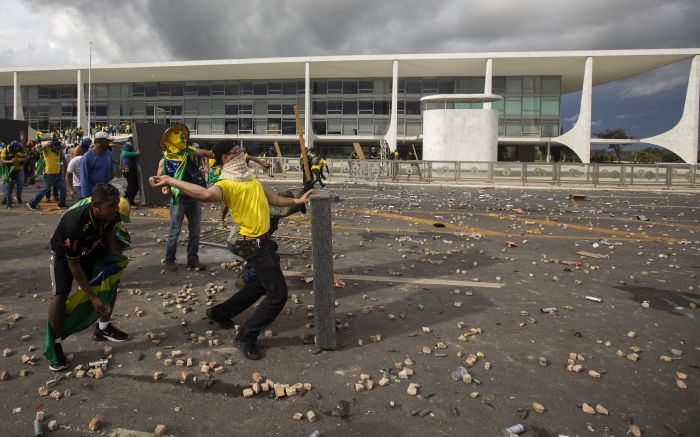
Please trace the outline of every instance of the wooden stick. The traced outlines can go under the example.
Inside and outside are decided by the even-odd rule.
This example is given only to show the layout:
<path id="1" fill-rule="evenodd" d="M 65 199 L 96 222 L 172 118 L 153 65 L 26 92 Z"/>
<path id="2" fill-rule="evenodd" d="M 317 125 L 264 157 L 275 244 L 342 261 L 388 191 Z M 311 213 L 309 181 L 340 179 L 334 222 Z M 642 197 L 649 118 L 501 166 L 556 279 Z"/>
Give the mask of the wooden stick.
<path id="1" fill-rule="evenodd" d="M 301 123 L 298 107 L 297 105 L 294 105 L 294 115 L 295 115 L 297 131 L 300 145 L 301 153 L 303 160 L 304 174 L 305 178 L 304 182 L 306 183 L 311 182 L 311 176 L 304 138 Z"/>
<path id="2" fill-rule="evenodd" d="M 277 141 L 275 141 L 274 144 L 275 149 L 279 164 L 280 165 L 281 173 L 285 174 L 286 172 L 285 168 L 284 167 L 283 156 L 280 149 L 279 145 Z"/>
<path id="3" fill-rule="evenodd" d="M 355 152 L 360 160 L 364 160 L 366 159 L 360 144 L 357 142 L 353 142 L 353 147 L 354 145 Z"/>

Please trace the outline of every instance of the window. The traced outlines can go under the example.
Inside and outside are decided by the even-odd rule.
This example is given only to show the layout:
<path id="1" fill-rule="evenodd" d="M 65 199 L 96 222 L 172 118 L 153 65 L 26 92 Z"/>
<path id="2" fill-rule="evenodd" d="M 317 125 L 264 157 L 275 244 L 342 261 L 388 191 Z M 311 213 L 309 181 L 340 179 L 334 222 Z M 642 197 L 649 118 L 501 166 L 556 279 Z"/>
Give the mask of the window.
<path id="1" fill-rule="evenodd" d="M 282 94 L 282 82 L 272 81 L 268 83 L 268 94 L 273 95 L 277 95 Z"/>
<path id="2" fill-rule="evenodd" d="M 238 106 L 238 110 L 239 114 L 252 115 L 253 113 L 253 107 L 252 103 L 248 102 L 245 103 L 241 102 Z"/>
<path id="3" fill-rule="evenodd" d="M 225 85 L 225 94 L 228 96 L 237 96 L 238 94 L 238 82 L 227 82 Z"/>
<path id="4" fill-rule="evenodd" d="M 121 102 L 120 105 L 120 115 L 122 116 L 126 116 L 128 117 L 132 115 L 132 106 L 131 102 Z"/>
<path id="5" fill-rule="evenodd" d="M 504 92 L 505 88 L 505 77 L 503 76 L 493 76 L 492 79 L 492 89 L 494 93 L 499 94 Z"/>
<path id="6" fill-rule="evenodd" d="M 420 107 L 420 101 L 406 101 L 405 104 L 405 114 L 408 115 L 419 115 L 421 114 Z"/>
<path id="7" fill-rule="evenodd" d="M 143 101 L 134 101 L 133 104 L 133 110 L 132 115 L 137 116 L 143 116 L 145 113 L 145 102 Z"/>
<path id="8" fill-rule="evenodd" d="M 400 114 L 405 114 L 405 101 L 399 100 L 397 104 L 397 113 Z"/>
<path id="9" fill-rule="evenodd" d="M 93 95 L 97 98 L 108 98 L 108 86 L 106 85 L 96 85 L 95 88 L 95 95 Z M 58 98 L 57 93 L 55 93 L 56 89 L 52 86 L 49 90 L 50 99 L 51 98 Z M 149 85 L 152 87 L 155 85 Z"/>
<path id="10" fill-rule="evenodd" d="M 258 119 L 254 120 L 254 133 L 257 134 L 266 134 L 267 132 L 267 120 L 265 119 Z"/>
<path id="11" fill-rule="evenodd" d="M 120 86 L 121 92 L 121 97 L 124 98 L 128 98 L 132 97 L 132 85 L 130 84 L 123 84 Z"/>
<path id="12" fill-rule="evenodd" d="M 225 122 L 225 133 L 228 134 L 238 134 L 239 130 L 239 125 L 238 120 L 229 120 Z"/>
<path id="13" fill-rule="evenodd" d="M 296 121 L 294 120 L 282 120 L 282 134 L 288 135 L 291 134 L 297 134 L 296 125 Z"/>
<path id="14" fill-rule="evenodd" d="M 332 135 L 338 135 L 342 133 L 342 119 L 338 118 L 331 118 L 327 119 L 327 134 Z"/>
<path id="15" fill-rule="evenodd" d="M 148 97 L 157 97 L 157 85 L 155 84 L 146 84 L 145 87 L 145 96 Z"/>
<path id="16" fill-rule="evenodd" d="M 211 89 L 210 85 L 207 85 L 202 84 L 198 85 L 198 90 L 197 95 L 200 96 L 210 96 L 211 94 Z"/>
<path id="17" fill-rule="evenodd" d="M 326 113 L 326 101 L 315 101 L 313 102 L 312 103 L 312 114 L 321 114 L 325 115 Z"/>
<path id="18" fill-rule="evenodd" d="M 183 103 L 181 102 L 175 102 L 171 105 L 170 114 L 173 116 L 182 116 L 183 114 Z"/>
<path id="19" fill-rule="evenodd" d="M 282 114 L 282 108 L 281 104 L 268 104 L 267 109 L 267 113 L 276 115 L 278 114 Z M 269 127 L 268 130 L 269 132 Z"/>
<path id="20" fill-rule="evenodd" d="M 253 89 L 254 95 L 259 96 L 263 96 L 267 95 L 267 83 L 265 82 L 256 82 Z"/>
<path id="21" fill-rule="evenodd" d="M 560 82 L 560 77 L 554 76 L 545 76 L 541 78 L 541 88 L 543 94 L 554 94 L 558 95 L 561 93 Z"/>
<path id="22" fill-rule="evenodd" d="M 95 115 L 99 117 L 102 116 L 106 117 L 107 115 L 107 105 L 101 104 L 103 105 L 96 105 L 94 106 L 95 110 Z"/>
<path id="23" fill-rule="evenodd" d="M 220 134 L 224 133 L 224 119 L 219 118 L 215 118 L 211 120 L 211 133 Z"/>
<path id="24" fill-rule="evenodd" d="M 185 124 L 191 133 L 196 133 L 197 131 L 197 120 L 192 118 L 188 118 L 190 119 L 185 119 Z"/>
<path id="25" fill-rule="evenodd" d="M 321 135 L 325 135 L 326 133 L 326 121 L 324 120 L 314 120 L 316 121 L 312 121 L 312 127 L 315 134 Z"/>
<path id="26" fill-rule="evenodd" d="M 541 91 L 541 81 L 539 76 L 523 76 L 523 94 L 539 94 Z"/>
<path id="27" fill-rule="evenodd" d="M 157 86 L 157 95 L 160 97 L 164 96 L 168 98 L 171 94 L 171 88 L 169 84 L 165 83 L 158 83 Z"/>
<path id="28" fill-rule="evenodd" d="M 506 86 L 505 88 L 506 94 L 521 94 L 522 90 L 522 82 L 521 77 L 517 76 L 510 76 L 506 78 Z"/>
<path id="29" fill-rule="evenodd" d="M 133 87 L 133 96 L 136 97 L 143 97 L 145 94 L 145 88 L 143 84 L 134 84 Z"/>
<path id="30" fill-rule="evenodd" d="M 344 100 L 343 103 L 343 114 L 350 115 L 356 115 L 357 113 L 357 101 L 352 101 Z"/>
<path id="31" fill-rule="evenodd" d="M 285 103 L 287 104 L 282 104 L 282 114 L 287 115 L 293 115 L 294 113 L 294 104 L 292 103 Z"/>
<path id="32" fill-rule="evenodd" d="M 375 94 L 383 94 L 390 93 L 391 91 L 390 80 L 378 79 L 374 81 L 374 90 Z"/>
<path id="33" fill-rule="evenodd" d="M 267 115 L 267 101 L 265 100 L 258 100 L 254 102 L 254 109 L 253 111 L 254 115 Z"/>
<path id="34" fill-rule="evenodd" d="M 372 101 L 359 101 L 358 104 L 358 113 L 361 114 L 373 114 L 374 112 L 374 102 Z"/>
<path id="35" fill-rule="evenodd" d="M 374 120 L 374 134 L 377 135 L 385 135 L 388 129 L 388 121 L 386 120 Z"/>
<path id="36" fill-rule="evenodd" d="M 397 88 L 397 92 L 401 94 L 406 92 L 406 81 L 401 79 L 398 80 Z"/>
<path id="37" fill-rule="evenodd" d="M 287 95 L 295 95 L 297 92 L 297 82 L 295 81 L 284 81 L 282 85 L 282 94 Z M 325 90 L 324 93 L 322 94 L 325 94 Z M 316 92 L 313 93 L 316 94 Z"/>
<path id="38" fill-rule="evenodd" d="M 546 137 L 554 137 L 559 135 L 559 120 L 543 120 L 541 127 L 541 136 Z"/>
<path id="39" fill-rule="evenodd" d="M 210 101 L 199 101 L 197 104 L 197 115 L 200 116 L 206 116 L 210 115 Z"/>
<path id="40" fill-rule="evenodd" d="M 224 83 L 216 83 L 211 85 L 211 95 L 214 96 L 224 96 L 225 94 L 225 87 Z M 223 125 L 221 130 L 222 132 L 223 130 Z"/>
<path id="41" fill-rule="evenodd" d="M 421 81 L 419 80 L 406 80 L 405 87 L 405 92 L 408 94 L 420 94 L 422 89 L 421 86 Z"/>
<path id="42" fill-rule="evenodd" d="M 505 104 L 504 100 L 499 100 L 492 103 L 492 109 L 496 110 L 501 114 L 504 112 Z"/>
<path id="43" fill-rule="evenodd" d="M 223 97 L 218 99 L 212 99 L 211 102 L 211 114 L 214 115 L 224 115 L 225 111 L 225 105 Z M 223 126 L 221 130 L 223 131 Z"/>
<path id="44" fill-rule="evenodd" d="M 525 117 L 525 115 L 540 115 L 540 97 L 522 97 L 522 113 Z"/>
<path id="45" fill-rule="evenodd" d="M 406 126 L 405 135 L 410 136 L 416 136 L 420 135 L 421 131 L 421 122 L 417 120 L 407 120 L 406 122 Z"/>
<path id="46" fill-rule="evenodd" d="M 280 134 L 282 133 L 281 124 L 281 119 L 279 118 L 268 118 L 267 121 L 267 133 L 270 134 Z"/>
<path id="47" fill-rule="evenodd" d="M 540 119 L 522 119 L 522 136 L 540 136 Z"/>
<path id="48" fill-rule="evenodd" d="M 186 83 L 184 87 L 184 95 L 187 96 L 196 96 L 197 94 L 198 88 L 196 84 L 197 83 Z"/>
<path id="49" fill-rule="evenodd" d="M 342 112 L 342 101 L 338 100 L 329 100 L 327 103 L 327 113 L 330 114 L 341 114 Z"/>
<path id="50" fill-rule="evenodd" d="M 197 133 L 200 134 L 210 134 L 211 132 L 211 120 L 207 119 L 199 119 L 197 125 Z"/>
<path id="51" fill-rule="evenodd" d="M 506 97 L 505 102 L 505 114 L 509 116 L 521 116 L 521 97 Z"/>
<path id="52" fill-rule="evenodd" d="M 512 120 L 514 121 L 507 120 L 505 123 L 505 136 L 510 137 L 518 137 L 522 136 L 522 128 L 521 124 L 519 120 Z"/>
<path id="53" fill-rule="evenodd" d="M 312 84 L 312 93 L 315 94 L 326 94 L 327 92 L 327 82 L 324 80 L 319 80 L 317 81 L 313 81 Z M 285 82 L 285 89 L 287 89 L 287 82 Z M 296 82 L 293 82 L 295 85 L 296 87 Z"/>
<path id="54" fill-rule="evenodd" d="M 388 101 L 374 101 L 374 114 L 379 114 L 384 115 L 389 114 L 390 102 Z"/>
<path id="55" fill-rule="evenodd" d="M 170 95 L 174 97 L 179 97 L 183 96 L 184 90 L 184 86 L 180 84 L 172 84 L 170 87 Z"/>
<path id="56" fill-rule="evenodd" d="M 240 82 L 239 83 L 239 94 L 242 95 L 252 95 L 253 93 L 253 86 L 252 82 L 248 81 L 242 81 Z"/>
<path id="57" fill-rule="evenodd" d="M 438 89 L 439 93 L 446 93 L 451 94 L 455 92 L 455 81 L 452 79 L 440 79 L 439 82 Z"/>
<path id="58" fill-rule="evenodd" d="M 357 135 L 357 129 L 358 131 L 357 123 L 357 119 L 355 118 L 346 118 L 344 119 L 343 120 L 343 135 Z"/>
<path id="59" fill-rule="evenodd" d="M 373 93 L 374 85 L 373 81 L 369 80 L 360 80 L 358 83 L 358 92 L 362 94 L 369 94 Z"/>
<path id="60" fill-rule="evenodd" d="M 423 79 L 422 83 L 423 93 L 423 94 L 432 93 L 437 93 L 438 91 L 438 80 L 436 79 Z"/>
<path id="61" fill-rule="evenodd" d="M 190 100 L 186 99 L 184 105 L 184 115 L 197 115 L 197 102 L 193 100 Z"/>
<path id="62" fill-rule="evenodd" d="M 373 133 L 373 120 L 370 118 L 362 118 L 364 119 L 359 119 L 358 129 L 358 133 L 361 135 L 372 135 Z"/>
<path id="63" fill-rule="evenodd" d="M 558 116 L 560 110 L 559 106 L 560 102 L 558 97 L 543 97 L 541 103 L 541 115 L 546 116 Z"/>
<path id="64" fill-rule="evenodd" d="M 327 93 L 330 94 L 338 94 L 342 93 L 342 81 L 338 80 L 329 80 L 327 83 Z"/>
<path id="65" fill-rule="evenodd" d="M 112 101 L 108 102 L 108 112 L 109 116 L 119 116 L 120 114 L 120 108 L 119 101 Z"/>
<path id="66" fill-rule="evenodd" d="M 343 93 L 346 94 L 357 94 L 358 90 L 358 81 L 356 80 L 344 80 L 343 83 Z"/>
<path id="67" fill-rule="evenodd" d="M 240 133 L 244 133 L 249 134 L 253 132 L 253 124 L 252 119 L 248 118 L 241 118 L 243 119 L 239 119 L 239 127 L 238 132 Z"/>
<path id="68" fill-rule="evenodd" d="M 470 83 L 470 79 L 466 78 L 456 79 L 456 93 L 460 93 L 462 94 L 469 93 L 471 92 Z"/>
<path id="69" fill-rule="evenodd" d="M 225 105 L 225 115 L 238 115 L 238 105 L 232 104 L 229 104 Z"/>

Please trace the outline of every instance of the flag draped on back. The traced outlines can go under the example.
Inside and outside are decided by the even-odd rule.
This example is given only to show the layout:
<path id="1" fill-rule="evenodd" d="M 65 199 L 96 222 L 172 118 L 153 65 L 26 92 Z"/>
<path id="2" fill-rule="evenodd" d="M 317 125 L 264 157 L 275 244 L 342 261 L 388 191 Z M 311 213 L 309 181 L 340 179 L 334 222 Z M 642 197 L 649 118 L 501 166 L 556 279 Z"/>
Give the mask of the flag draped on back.
<path id="1" fill-rule="evenodd" d="M 103 304 L 110 305 L 119 285 L 119 281 L 128 263 L 128 257 L 120 254 L 111 253 L 97 262 L 95 269 L 92 273 L 90 282 L 93 291 Z M 80 289 L 67 298 L 66 309 L 67 314 L 60 337 L 64 339 L 91 326 L 99 317 L 85 292 Z M 48 321 L 45 330 L 43 354 L 50 364 L 56 365 L 56 355 L 54 338 Z"/>

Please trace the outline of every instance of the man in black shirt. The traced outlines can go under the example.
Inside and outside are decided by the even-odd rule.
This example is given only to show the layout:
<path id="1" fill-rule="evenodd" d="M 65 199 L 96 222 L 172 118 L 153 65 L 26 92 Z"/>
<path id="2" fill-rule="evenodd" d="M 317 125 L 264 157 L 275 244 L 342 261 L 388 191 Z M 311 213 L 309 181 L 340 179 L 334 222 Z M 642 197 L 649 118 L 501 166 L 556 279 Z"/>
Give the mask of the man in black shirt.
<path id="1" fill-rule="evenodd" d="M 49 310 L 49 323 L 54 339 L 58 365 L 50 365 L 51 370 L 62 370 L 65 366 L 65 359 L 62 349 L 62 340 L 63 324 L 67 314 L 66 301 L 71 291 L 73 280 L 82 288 L 100 319 L 95 328 L 93 339 L 99 341 L 127 341 L 128 335 L 110 324 L 111 313 L 116 299 L 116 293 L 109 305 L 103 304 L 93 291 L 88 274 L 92 275 L 96 262 L 110 252 L 121 253 L 121 247 L 115 236 L 114 227 L 118 220 L 119 192 L 114 186 L 107 184 L 97 184 L 92 193 L 92 203 L 70 210 L 63 215 L 51 240 L 51 276 L 53 297 Z"/>

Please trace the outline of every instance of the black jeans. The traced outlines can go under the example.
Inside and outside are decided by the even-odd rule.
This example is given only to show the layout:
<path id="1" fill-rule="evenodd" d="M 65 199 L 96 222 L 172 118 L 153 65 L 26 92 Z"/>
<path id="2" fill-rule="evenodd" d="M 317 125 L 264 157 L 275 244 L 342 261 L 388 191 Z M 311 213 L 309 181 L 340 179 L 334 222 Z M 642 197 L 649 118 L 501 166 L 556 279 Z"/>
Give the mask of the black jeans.
<path id="1" fill-rule="evenodd" d="M 240 256 L 253 266 L 257 275 L 256 279 L 241 289 L 226 301 L 212 308 L 212 316 L 216 318 L 227 319 L 233 318 L 257 302 L 259 298 L 265 296 L 265 298 L 252 315 L 244 324 L 241 333 L 246 340 L 255 341 L 261 331 L 271 324 L 282 310 L 286 302 L 288 294 L 286 282 L 280 267 L 280 258 L 276 252 L 277 244 L 269 239 L 260 239 L 256 240 L 240 240 L 236 243 Z"/>
<path id="2" fill-rule="evenodd" d="M 136 195 L 139 191 L 139 182 L 137 170 L 136 168 L 130 168 L 129 171 L 122 173 L 127 181 L 127 184 L 125 196 L 128 201 L 130 205 L 134 205 L 134 202 Z"/>

